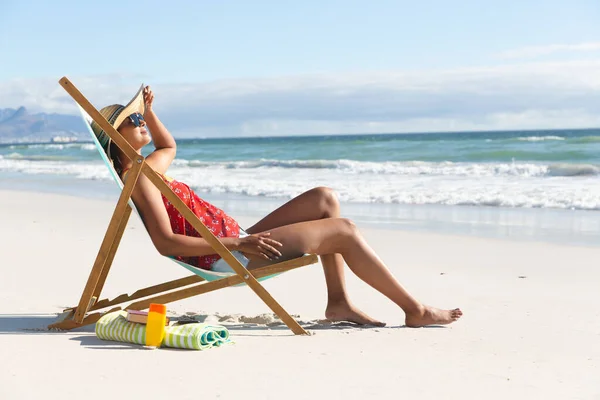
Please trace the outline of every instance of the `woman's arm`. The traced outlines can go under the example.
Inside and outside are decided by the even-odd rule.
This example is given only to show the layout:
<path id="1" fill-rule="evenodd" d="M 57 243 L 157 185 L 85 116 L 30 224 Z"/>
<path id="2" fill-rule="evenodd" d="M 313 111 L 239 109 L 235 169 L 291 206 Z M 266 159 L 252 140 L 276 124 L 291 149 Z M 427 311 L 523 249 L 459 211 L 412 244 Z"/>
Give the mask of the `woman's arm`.
<path id="1" fill-rule="evenodd" d="M 162 174 L 166 172 L 176 155 L 176 142 L 170 133 L 160 120 L 152 108 L 154 95 L 152 91 L 148 85 L 144 90 L 144 99 L 146 108 L 144 115 L 144 119 L 151 134 L 155 150 L 145 159 L 153 169 Z"/>
<path id="2" fill-rule="evenodd" d="M 157 250 L 163 255 L 168 256 L 201 256 L 215 253 L 215 250 L 202 238 L 186 236 L 173 233 L 168 215 L 165 208 L 160 192 L 148 178 L 141 174 L 132 195 L 134 201 L 152 241 Z M 225 238 L 229 240 L 222 241 L 225 246 L 230 250 L 235 250 L 238 244 L 236 238 Z"/>
<path id="3" fill-rule="evenodd" d="M 217 253 L 204 238 L 192 237 L 173 233 L 168 215 L 160 192 L 147 177 L 141 174 L 132 194 L 133 199 L 154 245 L 161 255 L 168 256 L 201 256 Z M 276 259 L 282 254 L 274 247 L 281 247 L 282 244 L 269 238 L 269 232 L 250 235 L 244 238 L 219 238 L 222 244 L 230 250 L 239 250 L 252 259 Z"/>

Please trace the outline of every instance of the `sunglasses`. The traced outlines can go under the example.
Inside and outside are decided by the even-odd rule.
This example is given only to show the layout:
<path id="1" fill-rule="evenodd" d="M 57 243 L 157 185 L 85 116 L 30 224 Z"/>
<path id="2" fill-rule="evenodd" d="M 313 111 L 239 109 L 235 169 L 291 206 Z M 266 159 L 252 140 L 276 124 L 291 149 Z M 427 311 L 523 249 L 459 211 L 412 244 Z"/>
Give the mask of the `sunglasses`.
<path id="1" fill-rule="evenodd" d="M 133 123 L 135 127 L 139 127 L 141 126 L 141 122 L 144 121 L 145 122 L 143 117 L 141 113 L 134 113 L 128 116 L 129 120 Z"/>

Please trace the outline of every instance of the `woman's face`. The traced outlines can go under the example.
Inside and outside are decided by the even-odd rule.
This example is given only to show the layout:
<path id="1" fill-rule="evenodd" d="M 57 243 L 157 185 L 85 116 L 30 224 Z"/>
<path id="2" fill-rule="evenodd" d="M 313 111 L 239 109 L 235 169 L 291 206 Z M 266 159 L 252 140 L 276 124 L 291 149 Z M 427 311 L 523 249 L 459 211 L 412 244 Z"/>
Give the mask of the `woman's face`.
<path id="1" fill-rule="evenodd" d="M 121 124 L 117 129 L 121 134 L 134 149 L 139 150 L 149 143 L 150 143 L 151 139 L 147 130 L 145 121 L 142 118 L 138 119 L 134 116 L 135 117 L 127 117 Z M 137 120 L 139 127 L 133 122 Z"/>

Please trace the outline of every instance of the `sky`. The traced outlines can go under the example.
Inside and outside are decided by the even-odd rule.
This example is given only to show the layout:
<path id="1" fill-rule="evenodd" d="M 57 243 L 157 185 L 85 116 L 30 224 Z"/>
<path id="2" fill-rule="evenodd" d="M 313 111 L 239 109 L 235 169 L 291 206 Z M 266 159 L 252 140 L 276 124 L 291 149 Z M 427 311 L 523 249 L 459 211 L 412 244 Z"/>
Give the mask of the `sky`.
<path id="1" fill-rule="evenodd" d="M 76 113 L 75 103 L 56 81 L 66 75 L 97 108 L 114 103 L 126 103 L 142 82 L 151 86 L 156 96 L 154 109 L 176 137 L 192 137 L 458 131 L 467 130 L 538 129 L 600 127 L 600 3 L 596 0 L 461 1 L 433 0 L 424 2 L 406 1 L 260 1 L 135 2 L 106 0 L 102 2 L 0 0 L 0 108 L 26 107 L 32 112 Z"/>

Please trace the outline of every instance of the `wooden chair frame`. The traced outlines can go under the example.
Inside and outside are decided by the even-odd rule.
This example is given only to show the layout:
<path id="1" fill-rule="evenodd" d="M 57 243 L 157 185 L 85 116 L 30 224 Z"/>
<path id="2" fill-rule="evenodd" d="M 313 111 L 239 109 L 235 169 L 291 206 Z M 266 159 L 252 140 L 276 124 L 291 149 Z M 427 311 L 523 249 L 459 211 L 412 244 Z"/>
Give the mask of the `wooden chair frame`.
<path id="1" fill-rule="evenodd" d="M 298 323 L 268 292 L 257 279 L 271 274 L 283 272 L 317 262 L 317 256 L 312 254 L 250 271 L 245 268 L 219 240 L 168 186 L 163 180 L 99 112 L 67 78 L 63 77 L 58 82 L 71 96 L 110 137 L 123 153 L 134 163 L 121 193 L 81 297 L 77 306 L 64 310 L 60 320 L 47 327 L 51 329 L 69 330 L 97 322 L 104 313 L 118 310 L 122 307 L 115 307 L 103 312 L 88 313 L 135 300 L 124 309 L 141 310 L 148 308 L 151 302 L 165 304 L 242 283 L 250 287 L 271 310 L 296 334 L 308 334 Z M 122 294 L 111 300 L 107 299 L 99 300 L 101 293 L 132 210 L 129 204 L 133 190 L 141 174 L 145 175 L 212 247 L 231 267 L 235 271 L 235 275 L 209 282 L 196 275 L 183 278 L 140 289 L 131 294 Z"/>

